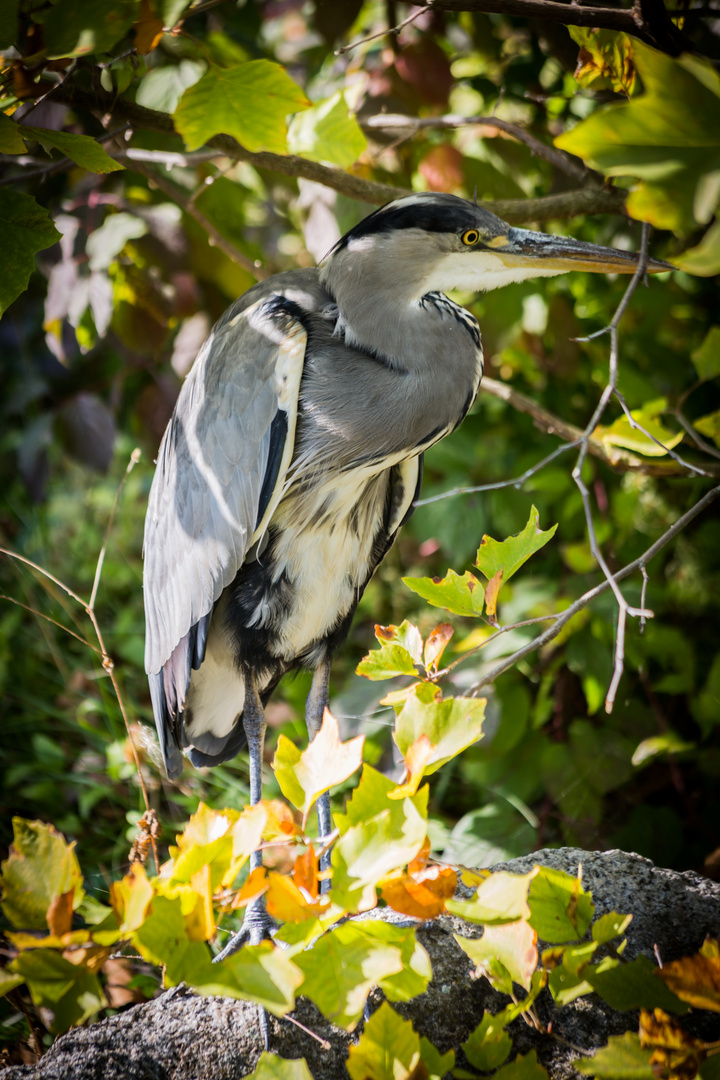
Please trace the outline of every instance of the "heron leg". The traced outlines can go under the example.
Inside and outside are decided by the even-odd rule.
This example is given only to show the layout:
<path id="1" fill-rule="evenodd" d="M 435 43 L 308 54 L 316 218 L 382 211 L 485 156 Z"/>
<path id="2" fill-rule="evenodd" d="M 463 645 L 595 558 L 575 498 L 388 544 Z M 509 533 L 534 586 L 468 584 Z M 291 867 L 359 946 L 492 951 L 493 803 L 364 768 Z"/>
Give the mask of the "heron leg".
<path id="1" fill-rule="evenodd" d="M 326 657 L 315 669 L 310 691 L 306 701 L 306 722 L 310 742 L 314 739 L 321 727 L 324 711 L 328 704 L 329 696 L 330 658 Z M 330 800 L 329 792 L 325 792 L 317 801 L 318 832 L 321 839 L 329 835 L 331 831 Z M 329 870 L 331 863 L 331 854 L 329 850 L 321 856 L 320 871 Z M 321 893 L 326 893 L 330 887 L 330 880 L 323 880 L 320 885 Z"/>
<path id="2" fill-rule="evenodd" d="M 245 685 L 246 689 L 243 713 L 243 725 L 247 740 L 249 756 L 250 788 L 250 804 L 254 805 L 259 802 L 262 796 L 262 765 L 264 741 L 266 726 L 264 711 L 257 689 L 254 676 L 249 670 L 245 672 Z M 247 943 L 254 945 L 270 937 L 276 925 L 267 913 L 263 896 L 248 903 L 241 930 L 233 936 L 225 947 L 214 959 L 217 962 L 234 953 L 243 945 Z M 262 865 L 262 851 L 256 851 L 251 854 L 249 862 L 251 871 Z"/>

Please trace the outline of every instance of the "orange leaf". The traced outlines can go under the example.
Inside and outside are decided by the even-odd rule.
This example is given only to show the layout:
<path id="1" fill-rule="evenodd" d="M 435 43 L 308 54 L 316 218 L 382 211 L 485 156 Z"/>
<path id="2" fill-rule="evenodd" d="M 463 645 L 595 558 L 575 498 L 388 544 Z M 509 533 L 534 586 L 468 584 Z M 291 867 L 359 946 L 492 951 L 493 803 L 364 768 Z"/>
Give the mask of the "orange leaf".
<path id="1" fill-rule="evenodd" d="M 447 623 L 441 623 L 431 632 L 426 641 L 424 649 L 424 663 L 426 668 L 433 667 L 436 672 L 441 657 L 454 632 L 453 627 Z"/>
<path id="2" fill-rule="evenodd" d="M 234 911 L 243 907 L 264 893 L 268 889 L 267 874 L 266 870 L 262 865 L 251 871 L 242 887 L 234 896 L 231 906 Z"/>
<path id="3" fill-rule="evenodd" d="M 445 910 L 445 902 L 454 895 L 457 879 L 455 871 L 448 867 L 432 865 L 395 879 L 390 879 L 381 884 L 382 896 L 386 903 L 397 911 L 410 916 L 422 919 L 434 918 Z"/>
<path id="4" fill-rule="evenodd" d="M 388 798 L 398 800 L 406 797 L 415 795 L 424 774 L 424 770 L 433 756 L 435 748 L 426 734 L 422 734 L 409 748 L 405 757 L 405 781 L 402 785 L 388 793 Z"/>
<path id="5" fill-rule="evenodd" d="M 72 888 L 64 894 L 54 897 L 49 906 L 46 915 L 46 920 L 51 936 L 61 936 L 71 931 L 74 896 L 76 891 Z"/>
<path id="6" fill-rule="evenodd" d="M 502 567 L 489 581 L 485 588 L 485 596 L 486 614 L 489 621 L 493 624 L 497 623 L 496 611 L 498 595 L 503 582 L 503 575 L 504 571 Z"/>
<path id="7" fill-rule="evenodd" d="M 324 898 L 316 903 L 308 900 L 305 895 L 292 879 L 272 871 L 268 873 L 269 885 L 266 897 L 267 910 L 270 915 L 284 922 L 298 923 L 320 915 L 325 911 L 329 903 L 329 898 Z"/>
<path id="8" fill-rule="evenodd" d="M 312 845 L 310 845 L 302 856 L 298 856 L 295 862 L 293 873 L 293 879 L 296 885 L 315 900 L 319 895 L 318 880 L 318 862 Z"/>

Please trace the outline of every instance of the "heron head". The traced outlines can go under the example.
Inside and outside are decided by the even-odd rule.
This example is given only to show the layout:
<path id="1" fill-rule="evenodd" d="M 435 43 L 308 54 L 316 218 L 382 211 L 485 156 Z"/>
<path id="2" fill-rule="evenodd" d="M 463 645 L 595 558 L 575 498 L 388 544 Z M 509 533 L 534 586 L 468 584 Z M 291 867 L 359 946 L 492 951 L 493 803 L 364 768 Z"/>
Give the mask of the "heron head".
<path id="1" fill-rule="evenodd" d="M 513 227 L 483 207 L 449 194 L 429 192 L 409 195 L 393 201 L 360 222 L 337 243 L 321 265 L 321 278 L 332 291 L 334 279 L 354 278 L 356 283 L 371 273 L 392 282 L 396 292 L 410 292 L 415 300 L 430 291 L 485 291 L 529 278 L 558 275 L 572 270 L 631 274 L 638 268 L 639 255 L 567 238 Z M 647 271 L 658 272 L 672 269 L 671 265 L 649 258 Z"/>

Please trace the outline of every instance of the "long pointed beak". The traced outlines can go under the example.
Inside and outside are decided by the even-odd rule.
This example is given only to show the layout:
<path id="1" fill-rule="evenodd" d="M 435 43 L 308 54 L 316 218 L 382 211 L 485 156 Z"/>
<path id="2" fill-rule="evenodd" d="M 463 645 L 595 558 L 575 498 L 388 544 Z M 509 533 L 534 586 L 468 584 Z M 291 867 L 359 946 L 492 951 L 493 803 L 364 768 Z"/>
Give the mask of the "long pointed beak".
<path id="1" fill-rule="evenodd" d="M 505 235 L 496 237 L 489 245 L 507 267 L 532 267 L 558 273 L 574 270 L 596 272 L 633 274 L 641 261 L 638 254 L 584 242 L 573 239 L 510 227 Z M 660 260 L 649 258 L 647 262 L 647 272 L 656 273 L 677 269 L 671 265 Z"/>

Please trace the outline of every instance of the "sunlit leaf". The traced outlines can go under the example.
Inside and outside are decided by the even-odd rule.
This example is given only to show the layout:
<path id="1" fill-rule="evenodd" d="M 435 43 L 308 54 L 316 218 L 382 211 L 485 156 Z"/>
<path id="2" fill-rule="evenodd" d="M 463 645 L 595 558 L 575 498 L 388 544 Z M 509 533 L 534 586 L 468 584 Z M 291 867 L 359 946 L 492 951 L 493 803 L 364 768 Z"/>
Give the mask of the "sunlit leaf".
<path id="1" fill-rule="evenodd" d="M 268 1051 L 263 1051 L 254 1070 L 247 1076 L 245 1080 L 312 1080 L 312 1076 L 304 1058 L 291 1059 L 283 1058 Z"/>
<path id="2" fill-rule="evenodd" d="M 387 1002 L 383 1002 L 366 1023 L 362 1034 L 357 1043 L 349 1047 L 346 1068 L 352 1080 L 410 1080 L 420 1060 L 420 1041 L 410 1022 L 402 1019 Z"/>
<path id="3" fill-rule="evenodd" d="M 108 155 L 101 145 L 89 136 L 23 125 L 19 125 L 20 133 L 25 140 L 39 142 L 45 150 L 57 149 L 81 167 L 95 173 L 107 173 L 123 170 L 123 166 Z"/>
<path id="4" fill-rule="evenodd" d="M 494 1075 L 494 1080 L 549 1080 L 547 1071 L 537 1060 L 536 1052 L 532 1050 L 527 1055 L 518 1055 L 513 1061 L 499 1069 Z"/>
<path id="5" fill-rule="evenodd" d="M 120 253 L 129 241 L 143 236 L 147 233 L 148 227 L 145 221 L 133 214 L 125 212 L 121 212 L 108 215 L 103 223 L 89 235 L 86 246 L 91 270 L 106 270 Z"/>
<path id="6" fill-rule="evenodd" d="M 445 763 L 481 738 L 486 702 L 485 698 L 458 698 L 438 699 L 438 690 L 432 684 L 418 684 L 406 698 L 397 717 L 393 738 L 404 757 L 423 735 L 430 741 L 432 752 L 424 768 L 426 774 L 432 774 Z"/>
<path id="7" fill-rule="evenodd" d="M 82 875 L 75 851 L 75 842 L 68 844 L 53 826 L 16 817 L 13 821 L 13 839 L 8 858 L 1 864 L 3 896 L 2 907 L 6 917 L 15 927 L 23 929 L 46 929 L 48 912 L 55 899 L 72 892 L 72 908 L 76 909 L 83 900 Z"/>
<path id="8" fill-rule="evenodd" d="M 433 630 L 426 640 L 423 655 L 423 662 L 426 668 L 437 672 L 440 660 L 448 644 L 454 633 L 453 627 L 447 623 L 441 623 Z"/>
<path id="9" fill-rule="evenodd" d="M 548 543 L 557 529 L 557 524 L 542 532 L 539 526 L 539 517 L 537 509 L 532 505 L 527 524 L 522 532 L 503 541 L 498 541 L 487 535 L 483 536 L 476 558 L 476 565 L 490 582 L 502 569 L 502 582 L 506 583 L 530 557 Z"/>
<path id="10" fill-rule="evenodd" d="M 295 993 L 303 983 L 303 975 L 296 963 L 286 955 L 284 951 L 267 940 L 257 945 L 247 945 L 218 965 L 208 961 L 200 966 L 189 968 L 185 979 L 198 993 L 209 996 L 229 996 L 254 1001 L 276 1016 L 282 1016 L 293 1009 L 295 1004 Z"/>
<path id="11" fill-rule="evenodd" d="M 266 60 L 255 60 L 247 63 L 224 68 L 212 66 L 200 80 L 185 91 L 173 115 L 174 123 L 189 150 L 194 150 L 205 144 L 213 135 L 224 134 L 232 136 L 251 152 L 266 150 L 281 154 L 287 153 L 286 130 L 286 116 L 310 106 L 303 92 L 280 65 Z"/>
<path id="12" fill-rule="evenodd" d="M 530 916 L 530 908 L 527 901 L 530 884 L 538 872 L 537 867 L 527 874 L 517 875 L 502 871 L 494 872 L 478 885 L 475 897 L 469 901 L 450 901 L 447 906 L 450 912 L 466 920 L 487 925 L 500 924 L 522 920 L 527 920 Z"/>
<path id="13" fill-rule="evenodd" d="M 291 153 L 342 167 L 350 166 L 360 157 L 367 145 L 367 141 L 355 117 L 350 111 L 342 91 L 338 91 L 329 98 L 312 106 L 294 117 L 288 130 L 288 145 Z"/>
<path id="14" fill-rule="evenodd" d="M 720 158 L 720 79 L 708 60 L 688 54 L 675 59 L 634 40 L 632 48 L 634 61 L 642 81 L 644 92 L 627 102 L 598 109 L 573 129 L 555 139 L 557 146 L 580 157 L 609 176 L 634 176 L 644 181 L 628 200 L 628 211 L 663 229 L 690 228 L 693 222 L 697 186 L 702 176 L 717 169 Z M 665 189 L 673 194 L 668 200 L 662 196 Z"/>
<path id="15" fill-rule="evenodd" d="M 639 766 L 661 755 L 687 752 L 693 750 L 696 744 L 685 741 L 674 732 L 669 731 L 660 735 L 648 737 L 640 742 L 634 752 L 631 759 L 634 766 Z"/>
<path id="16" fill-rule="evenodd" d="M 538 957 L 536 945 L 537 935 L 530 925 L 523 920 L 501 925 L 487 925 L 480 939 L 467 939 L 455 934 L 455 939 L 474 963 L 479 974 L 485 975 L 494 987 L 504 993 L 513 994 L 512 984 L 517 983 L 529 991 L 532 976 L 537 966 Z"/>
<path id="17" fill-rule="evenodd" d="M 716 218 L 698 244 L 674 257 L 673 262 L 680 269 L 690 274 L 707 277 L 716 275 L 720 270 L 720 219 Z"/>
<path id="18" fill-rule="evenodd" d="M 347 1030 L 353 1030 L 360 1018 L 370 989 L 385 977 L 403 971 L 402 954 L 398 948 L 378 940 L 373 940 L 363 933 L 360 928 L 351 922 L 347 922 L 320 938 L 311 948 L 296 955 L 294 961 L 304 974 L 303 994 L 311 999 L 331 1022 Z"/>
<path id="19" fill-rule="evenodd" d="M 503 1009 L 500 1013 L 494 1015 L 486 1011 L 480 1023 L 461 1046 L 471 1065 L 480 1071 L 487 1072 L 496 1070 L 507 1058 L 512 1048 L 512 1040 L 510 1036 L 503 1028 L 509 1021 Z"/>
<path id="20" fill-rule="evenodd" d="M 691 358 L 699 379 L 708 380 L 720 375 L 720 326 L 711 326 L 699 347 L 691 353 Z"/>
<path id="21" fill-rule="evenodd" d="M 602 944 L 607 943 L 624 933 L 633 918 L 633 914 L 621 914 L 611 911 L 596 919 L 592 926 L 591 932 L 593 940 Z"/>
<path id="22" fill-rule="evenodd" d="M 364 736 L 358 736 L 344 743 L 340 739 L 337 721 L 326 707 L 320 730 L 302 753 L 286 736 L 280 735 L 273 763 L 273 768 L 283 793 L 306 817 L 311 807 L 320 796 L 331 787 L 343 782 L 362 765 Z"/>
<path id="23" fill-rule="evenodd" d="M 683 431 L 672 432 L 663 425 L 659 417 L 667 408 L 667 401 L 662 399 L 647 403 L 640 409 L 632 410 L 631 415 L 633 419 L 644 431 L 638 430 L 624 413 L 609 426 L 598 425 L 594 432 L 595 436 L 608 446 L 621 446 L 647 456 L 664 456 L 669 449 L 673 449 L 683 439 Z"/>
<path id="24" fill-rule="evenodd" d="M 316 901 L 309 897 L 291 878 L 271 871 L 268 875 L 268 887 L 266 895 L 266 901 L 268 913 L 278 920 L 285 922 L 300 922 L 320 916 L 329 906 L 329 897 Z"/>
<path id="25" fill-rule="evenodd" d="M 581 939 L 591 924 L 594 911 L 591 894 L 582 889 L 580 879 L 550 867 L 540 866 L 537 874 L 531 882 L 528 898 L 531 911 L 530 924 L 536 930 L 540 940 L 552 943 L 562 943 Z"/>
<path id="26" fill-rule="evenodd" d="M 575 78 L 581 87 L 595 91 L 610 90 L 624 93 L 629 96 L 633 93 L 635 82 L 635 70 L 632 57 L 632 40 L 625 34 L 607 30 L 568 26 L 570 35 L 580 48 Z"/>
<path id="27" fill-rule="evenodd" d="M 438 865 L 424 865 L 416 866 L 413 862 L 406 873 L 401 873 L 380 882 L 383 900 L 395 910 L 413 917 L 423 919 L 433 918 L 445 911 L 447 903 L 454 894 L 457 882 L 456 872 L 450 868 Z"/>
<path id="28" fill-rule="evenodd" d="M 638 1035 L 632 1032 L 627 1032 L 621 1036 L 610 1036 L 607 1045 L 595 1053 L 593 1057 L 576 1061 L 573 1066 L 584 1074 L 608 1080 L 655 1080 L 650 1064 L 650 1052 L 642 1048 Z"/>
<path id="29" fill-rule="evenodd" d="M 444 578 L 403 578 L 403 583 L 414 592 L 434 606 L 443 608 L 456 614 L 467 616 L 478 616 L 482 614 L 484 599 L 484 590 L 478 579 L 468 571 L 460 575 L 450 568 Z"/>
<path id="30" fill-rule="evenodd" d="M 110 901 L 118 923 L 118 928 L 121 934 L 127 934 L 135 930 L 143 923 L 154 894 L 153 888 L 147 877 L 145 869 L 141 864 L 135 863 L 121 880 L 110 883 Z"/>

